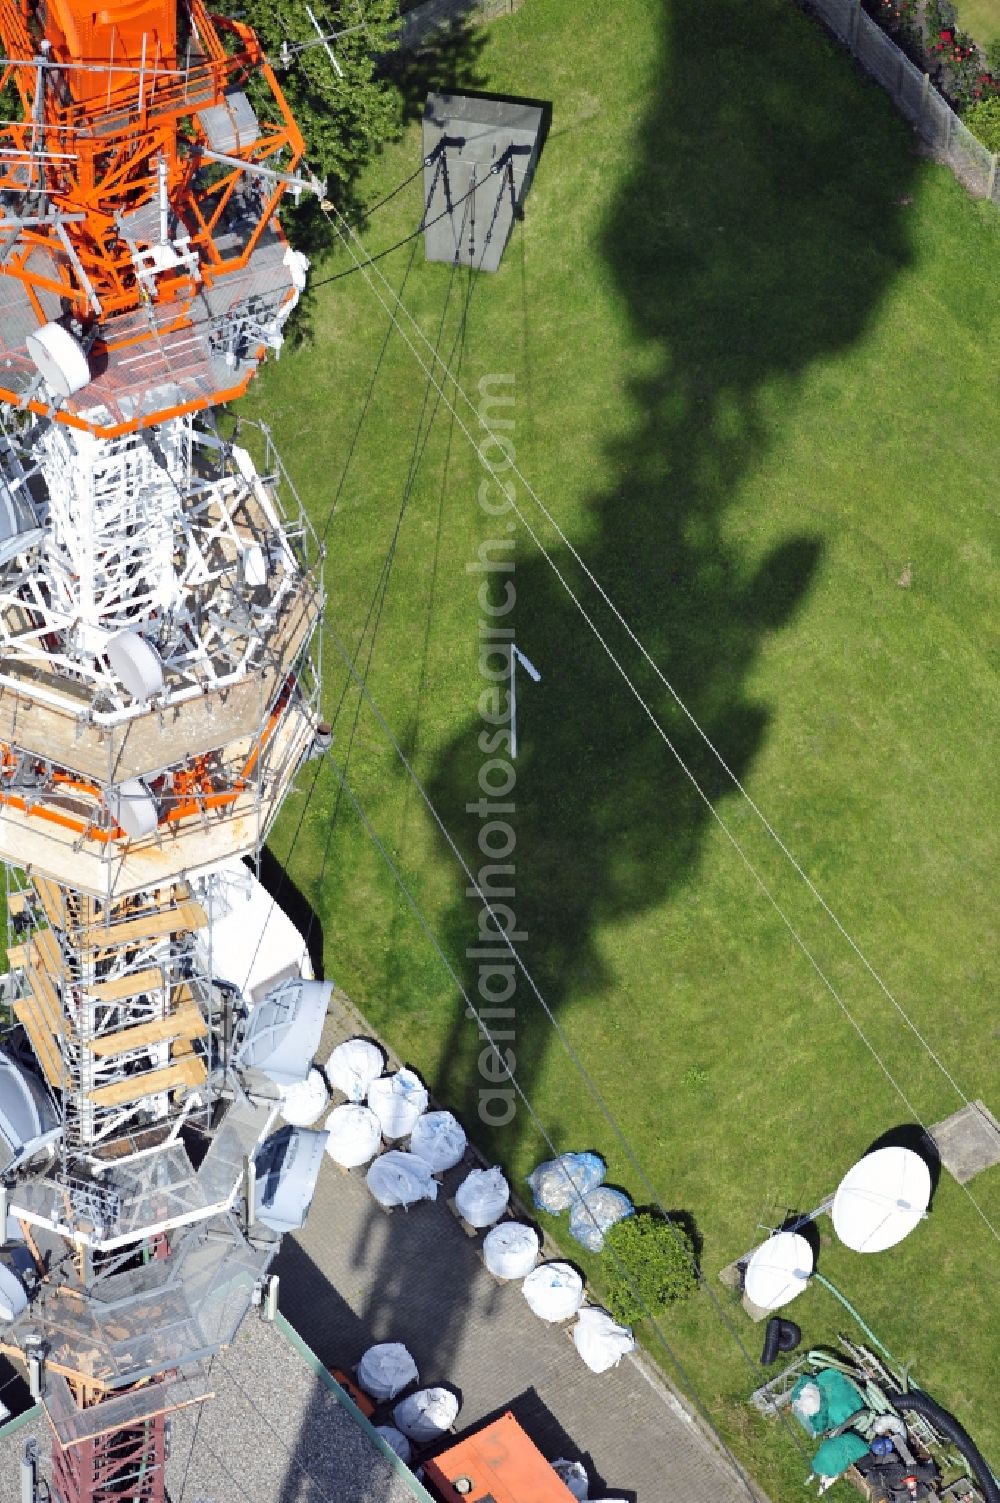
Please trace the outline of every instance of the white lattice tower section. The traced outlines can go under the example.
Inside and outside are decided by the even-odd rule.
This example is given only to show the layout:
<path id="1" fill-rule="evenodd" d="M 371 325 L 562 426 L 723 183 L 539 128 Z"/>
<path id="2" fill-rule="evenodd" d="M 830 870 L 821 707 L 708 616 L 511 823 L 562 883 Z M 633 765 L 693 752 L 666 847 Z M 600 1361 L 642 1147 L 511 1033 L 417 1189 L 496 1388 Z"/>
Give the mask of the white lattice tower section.
<path id="1" fill-rule="evenodd" d="M 183 416 L 139 434 L 108 440 L 54 425 L 20 437 L 0 429 L 0 483 L 12 494 L 29 489 L 46 524 L 44 544 L 0 566 L 0 639 L 7 662 L 21 662 L 91 687 L 93 712 L 106 724 L 136 712 L 108 656 L 108 644 L 122 631 L 138 632 L 157 653 L 164 678 L 156 698 L 165 707 L 196 695 L 207 685 L 234 682 L 265 657 L 268 634 L 302 575 L 269 493 L 243 449 L 226 450 L 215 434 Z"/>
<path id="2" fill-rule="evenodd" d="M 51 591 L 52 611 L 61 616 L 83 650 L 100 646 L 100 634 L 145 623 L 158 612 L 170 612 L 179 594 L 174 565 L 174 539 L 186 498 L 191 456 L 191 421 L 181 418 L 159 426 L 153 436 L 140 433 L 106 441 L 53 423 L 38 442 L 38 462 L 46 483 L 49 512 L 47 535 L 39 572 Z"/>

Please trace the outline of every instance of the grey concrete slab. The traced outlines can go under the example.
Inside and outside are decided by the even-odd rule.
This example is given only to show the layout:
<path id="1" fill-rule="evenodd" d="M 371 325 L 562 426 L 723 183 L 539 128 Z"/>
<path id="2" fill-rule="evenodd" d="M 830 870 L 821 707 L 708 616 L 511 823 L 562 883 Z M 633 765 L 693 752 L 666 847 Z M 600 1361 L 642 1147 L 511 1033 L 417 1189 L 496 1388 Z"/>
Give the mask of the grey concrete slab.
<path id="1" fill-rule="evenodd" d="M 426 260 L 469 266 L 487 272 L 496 271 L 531 182 L 538 159 L 547 113 L 537 102 L 431 92 L 427 97 L 423 119 L 422 147 L 424 162 Z"/>
<path id="2" fill-rule="evenodd" d="M 1000 1163 L 1000 1124 L 981 1100 L 975 1100 L 930 1130 L 944 1166 L 960 1184 L 964 1184 L 986 1169 Z"/>

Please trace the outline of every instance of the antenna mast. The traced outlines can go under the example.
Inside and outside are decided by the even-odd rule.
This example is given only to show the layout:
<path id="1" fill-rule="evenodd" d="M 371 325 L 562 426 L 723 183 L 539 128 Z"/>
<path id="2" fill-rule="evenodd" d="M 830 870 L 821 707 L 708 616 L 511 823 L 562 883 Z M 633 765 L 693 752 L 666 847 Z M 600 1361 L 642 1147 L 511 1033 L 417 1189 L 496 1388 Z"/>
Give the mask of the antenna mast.
<path id="1" fill-rule="evenodd" d="M 0 857 L 7 870 L 11 1022 L 0 1034 L 0 1189 L 9 1213 L 0 1259 L 0 1348 L 23 1364 L 54 1429 L 52 1484 L 62 1503 L 163 1503 L 166 1413 L 207 1397 L 204 1363 L 234 1336 L 287 1230 L 305 1219 L 326 1135 L 276 1127 L 282 1088 L 308 1075 L 330 992 L 302 966 L 253 988 L 215 973 L 212 938 L 240 878 L 233 858 L 257 853 L 302 761 L 316 748 L 318 688 L 308 651 L 322 606 L 319 547 L 298 504 L 284 514 L 268 436 L 267 471 L 218 433 L 213 410 L 243 393 L 269 350 L 280 351 L 283 328 L 305 284 L 307 260 L 287 244 L 276 217 L 283 195 L 321 186 L 298 175 L 304 143 L 257 37 L 245 23 L 210 15 L 198 0 L 11 0 L 0 0 L 0 87 L 20 105 L 0 136 Z"/>

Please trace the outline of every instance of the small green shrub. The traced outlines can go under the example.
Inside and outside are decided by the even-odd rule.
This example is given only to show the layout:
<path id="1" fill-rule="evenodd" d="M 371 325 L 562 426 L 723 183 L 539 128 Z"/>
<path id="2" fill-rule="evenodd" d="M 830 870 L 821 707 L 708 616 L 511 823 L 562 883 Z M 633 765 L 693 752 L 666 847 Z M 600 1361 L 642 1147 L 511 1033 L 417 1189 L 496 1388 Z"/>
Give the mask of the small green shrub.
<path id="1" fill-rule="evenodd" d="M 669 1305 L 692 1294 L 698 1283 L 694 1247 L 690 1237 L 680 1226 L 650 1212 L 641 1212 L 615 1224 L 605 1236 L 606 1307 L 620 1324 L 631 1325 L 646 1315 L 656 1316 Z"/>
<path id="2" fill-rule="evenodd" d="M 962 116 L 963 122 L 972 133 L 992 152 L 1000 152 L 1000 96 L 995 95 L 979 100 L 968 108 Z"/>

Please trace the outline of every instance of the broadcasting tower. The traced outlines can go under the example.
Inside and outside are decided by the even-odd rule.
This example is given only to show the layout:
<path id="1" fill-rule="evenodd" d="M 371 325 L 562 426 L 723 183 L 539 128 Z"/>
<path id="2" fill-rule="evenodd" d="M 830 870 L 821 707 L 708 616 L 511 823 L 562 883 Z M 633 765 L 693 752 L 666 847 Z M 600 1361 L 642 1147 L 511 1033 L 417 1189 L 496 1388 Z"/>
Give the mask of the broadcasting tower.
<path id="1" fill-rule="evenodd" d="M 257 853 L 303 759 L 324 746 L 309 648 L 322 605 L 317 546 L 300 508 L 283 515 L 273 475 L 218 431 L 214 410 L 244 392 L 267 350 L 276 350 L 304 283 L 307 262 L 287 244 L 276 217 L 281 197 L 317 186 L 296 176 L 304 144 L 257 38 L 247 25 L 208 14 L 201 0 L 0 0 L 0 834 L 0 861 L 6 864 L 10 971 L 0 983 L 0 1348 L 26 1370 L 52 1426 L 52 1491 L 62 1503 L 164 1500 L 165 1416 L 208 1395 L 207 1365 L 261 1295 L 283 1231 L 302 1225 L 322 1160 L 326 1134 L 278 1125 L 283 1090 L 307 1078 L 330 994 L 302 962 L 251 985 L 252 958 L 266 939 L 259 903 L 242 939 L 248 963 L 242 980 L 213 966 L 213 935 L 238 901 L 242 855 Z"/>

